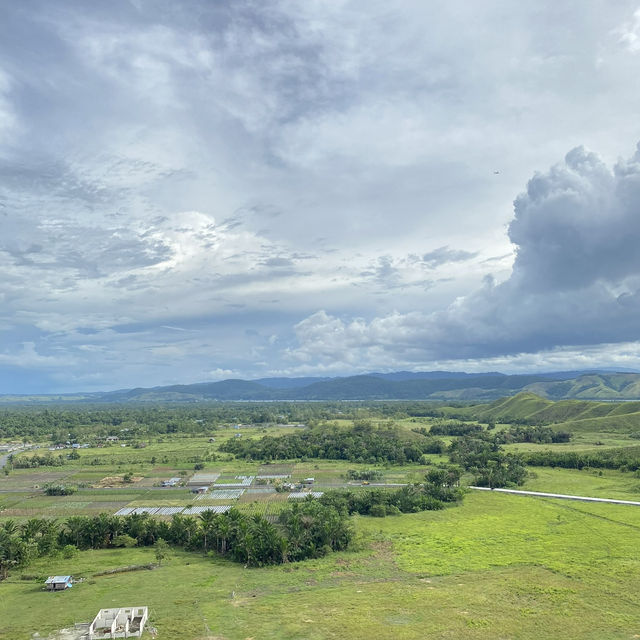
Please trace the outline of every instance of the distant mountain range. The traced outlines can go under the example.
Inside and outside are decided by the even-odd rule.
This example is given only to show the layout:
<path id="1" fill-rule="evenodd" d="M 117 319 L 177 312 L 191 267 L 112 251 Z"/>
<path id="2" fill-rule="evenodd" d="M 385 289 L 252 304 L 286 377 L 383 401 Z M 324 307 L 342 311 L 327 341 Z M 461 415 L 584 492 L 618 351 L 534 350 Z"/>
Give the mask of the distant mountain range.
<path id="1" fill-rule="evenodd" d="M 508 375 L 495 372 L 480 373 L 450 372 L 446 371 L 375 373 L 347 377 L 325 378 L 316 377 L 294 378 L 266 378 L 254 380 L 229 379 L 221 381 L 81 394 L 25 396 L 1 396 L 0 400 L 7 402 L 31 401 L 104 402 L 191 402 L 214 401 L 324 401 L 351 400 L 426 400 L 450 402 L 487 402 L 524 392 L 530 392 L 547 399 L 631 400 L 640 399 L 640 372 L 572 371 L 522 375 Z"/>

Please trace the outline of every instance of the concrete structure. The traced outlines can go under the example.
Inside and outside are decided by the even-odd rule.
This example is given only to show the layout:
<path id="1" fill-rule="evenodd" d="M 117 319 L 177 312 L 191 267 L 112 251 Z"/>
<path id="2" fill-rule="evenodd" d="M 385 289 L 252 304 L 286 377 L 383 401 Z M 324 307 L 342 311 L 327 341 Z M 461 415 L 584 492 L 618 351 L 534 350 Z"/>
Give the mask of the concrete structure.
<path id="1" fill-rule="evenodd" d="M 129 608 L 123 608 L 101 609 L 98 614 L 89 627 L 88 640 L 96 640 L 106 638 L 128 638 L 141 637 L 148 617 L 148 607 L 131 607 Z"/>
<path id="2" fill-rule="evenodd" d="M 71 576 L 49 576 L 45 583 L 47 589 L 51 591 L 59 590 L 63 590 L 67 588 L 71 588 L 73 585 Z"/>

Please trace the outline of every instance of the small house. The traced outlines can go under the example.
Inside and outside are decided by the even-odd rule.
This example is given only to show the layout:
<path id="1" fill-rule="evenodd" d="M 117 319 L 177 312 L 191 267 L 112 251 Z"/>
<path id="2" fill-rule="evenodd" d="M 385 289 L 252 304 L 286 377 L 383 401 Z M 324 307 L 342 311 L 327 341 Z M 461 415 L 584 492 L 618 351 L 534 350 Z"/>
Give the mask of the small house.
<path id="1" fill-rule="evenodd" d="M 46 588 L 51 591 L 63 590 L 69 588 L 73 586 L 71 576 L 50 576 L 45 582 Z"/>
<path id="2" fill-rule="evenodd" d="M 194 487 L 190 489 L 191 493 L 202 494 L 206 493 L 209 488 L 208 486 L 201 486 L 197 487 Z"/>

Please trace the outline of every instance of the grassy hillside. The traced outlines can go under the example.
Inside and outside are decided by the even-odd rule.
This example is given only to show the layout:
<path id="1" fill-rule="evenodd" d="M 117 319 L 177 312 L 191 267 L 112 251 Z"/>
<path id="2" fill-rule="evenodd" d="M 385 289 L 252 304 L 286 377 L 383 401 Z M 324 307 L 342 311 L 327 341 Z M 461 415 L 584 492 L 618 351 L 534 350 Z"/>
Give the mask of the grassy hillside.
<path id="1" fill-rule="evenodd" d="M 452 409 L 447 412 L 482 421 L 507 422 L 522 422 L 532 424 L 549 424 L 560 430 L 575 432 L 620 432 L 627 433 L 640 431 L 640 402 L 621 403 L 578 400 L 568 400 L 552 401 L 528 392 L 524 392 L 511 397 L 505 398 L 488 405 L 476 405 L 462 409 Z"/>
<path id="2" fill-rule="evenodd" d="M 586 374 L 570 380 L 562 381 L 539 381 L 527 386 L 526 390 L 551 399 L 571 398 L 596 400 L 633 399 L 640 397 L 640 375 L 633 373 L 615 373 L 611 374 Z"/>

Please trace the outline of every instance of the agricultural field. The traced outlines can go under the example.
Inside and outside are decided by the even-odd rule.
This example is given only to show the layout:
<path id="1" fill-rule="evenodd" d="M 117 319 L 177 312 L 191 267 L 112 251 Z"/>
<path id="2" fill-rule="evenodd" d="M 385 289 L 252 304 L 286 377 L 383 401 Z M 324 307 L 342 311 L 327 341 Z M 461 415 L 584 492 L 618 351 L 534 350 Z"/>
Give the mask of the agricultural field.
<path id="1" fill-rule="evenodd" d="M 42 639 L 77 622 L 89 621 L 101 607 L 147 605 L 158 638 L 193 640 L 297 639 L 423 638 L 520 639 L 572 637 L 599 640 L 637 637 L 640 632 L 640 507 L 575 502 L 468 490 L 462 503 L 439 510 L 380 517 L 352 515 L 355 538 L 349 550 L 301 562 L 249 568 L 216 555 L 171 548 L 168 557 L 157 568 L 104 574 L 111 569 L 155 564 L 154 548 L 141 547 L 97 549 L 37 558 L 0 581 L 0 639 L 32 639 L 37 631 Z M 215 424 L 200 433 L 140 433 L 105 446 L 94 440 L 88 448 L 51 451 L 64 457 L 62 465 L 12 469 L 0 475 L 0 524 L 12 520 L 18 525 L 38 516 L 62 521 L 70 516 L 166 509 L 153 517 L 169 520 L 175 510 L 196 514 L 205 507 L 228 508 L 276 521 L 279 513 L 289 506 L 292 489 L 280 490 L 283 483 L 299 486 L 307 477 L 315 480 L 304 491 L 387 489 L 422 481 L 427 472 L 449 461 L 447 452 L 423 454 L 418 462 L 391 463 L 313 458 L 268 461 L 247 459 L 227 452 L 225 443 L 298 434 L 305 429 L 289 426 Z M 624 468 L 528 466 L 521 489 L 640 501 L 640 473 Z M 413 430 L 428 430 L 449 420 L 483 429 L 493 420 L 491 434 L 507 433 L 524 419 L 522 412 L 507 422 L 506 410 L 553 413 L 554 405 L 511 398 L 508 407 L 498 403 L 462 417 L 376 415 L 373 408 L 366 417 L 372 429 L 393 427 L 408 444 L 424 437 Z M 507 453 L 627 451 L 631 457 L 640 443 L 627 424 L 620 431 L 610 426 L 602 431 L 577 430 L 567 443 L 514 442 L 502 445 Z M 52 574 L 73 575 L 78 581 L 70 591 L 49 594 L 42 589 L 43 579 Z M 315 427 L 347 432 L 363 422 L 362 407 L 350 417 L 333 417 Z M 40 438 L 36 448 L 19 454 L 24 459 L 48 453 L 51 442 Z M 50 484 L 74 486 L 71 495 L 45 495 L 43 488 Z M 349 471 L 377 471 L 372 482 L 350 479 Z M 549 425 L 559 431 L 567 424 L 566 406 Z M 461 440 L 457 435 L 437 435 L 445 448 Z M 612 411 L 580 404 L 580 413 Z M 192 493 L 200 480 L 206 480 L 206 493 Z M 464 471 L 461 484 L 472 484 L 473 473 Z M 179 479 L 174 487 L 160 486 L 170 478 Z"/>

